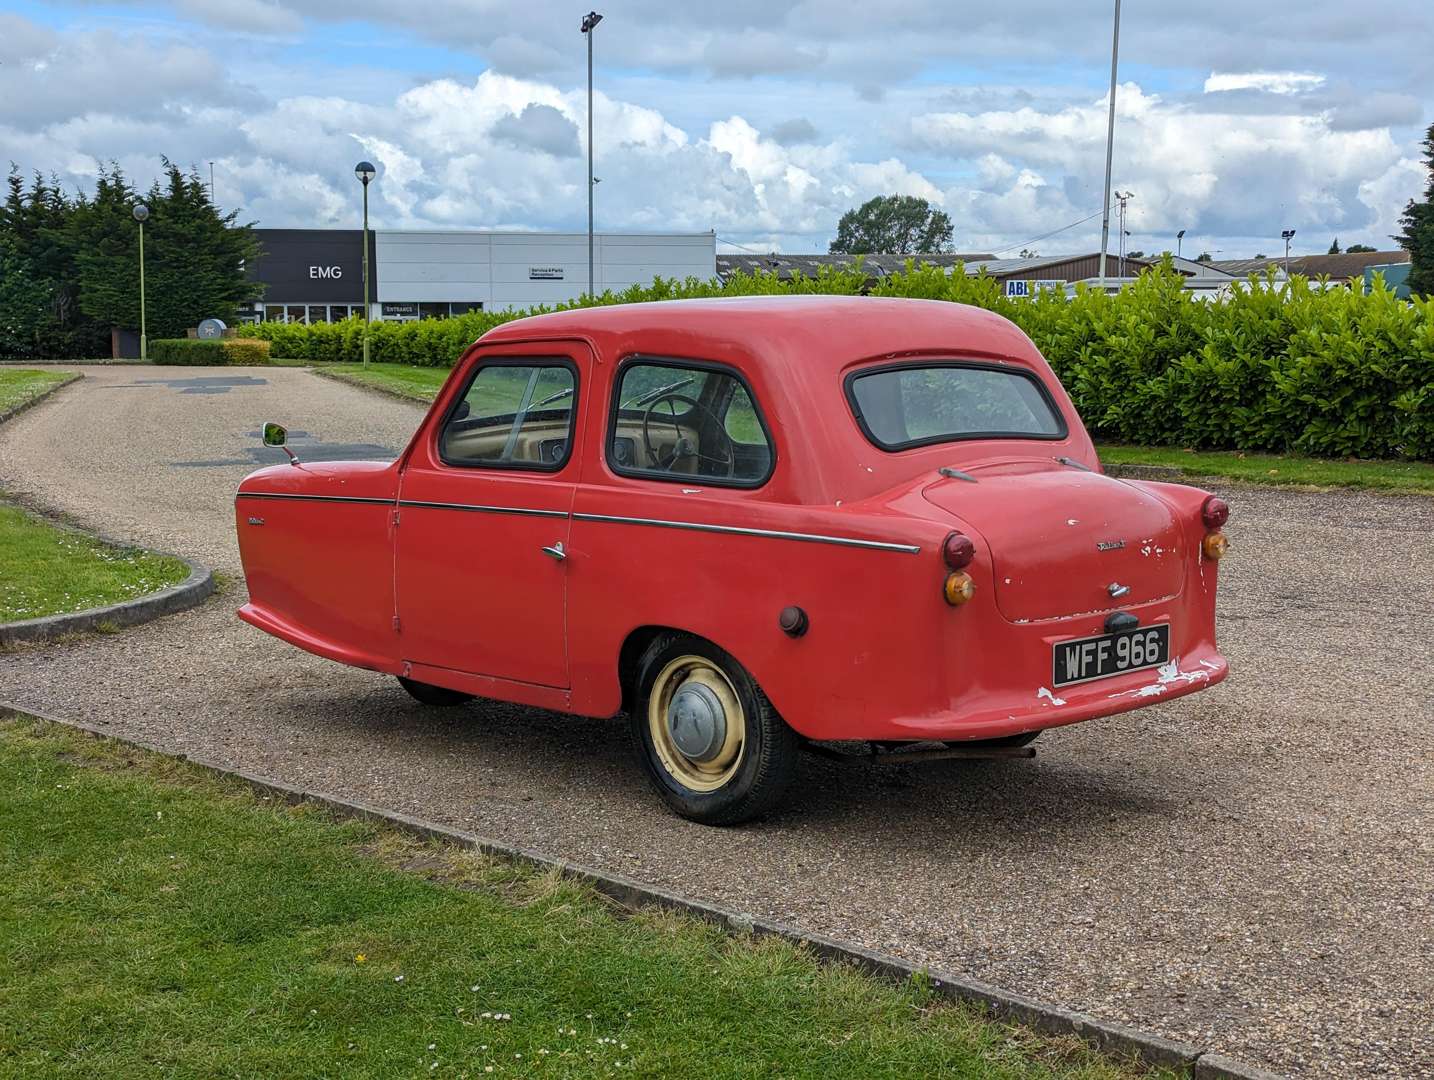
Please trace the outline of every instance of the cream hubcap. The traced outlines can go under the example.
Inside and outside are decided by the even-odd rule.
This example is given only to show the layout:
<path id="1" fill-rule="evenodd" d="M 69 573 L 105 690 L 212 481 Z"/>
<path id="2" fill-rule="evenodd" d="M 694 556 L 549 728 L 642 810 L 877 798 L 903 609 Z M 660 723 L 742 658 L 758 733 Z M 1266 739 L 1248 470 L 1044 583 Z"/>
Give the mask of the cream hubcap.
<path id="1" fill-rule="evenodd" d="M 745 741 L 745 715 L 734 688 L 722 670 L 704 657 L 689 655 L 670 660 L 655 680 L 648 704 L 648 722 L 653 745 L 665 770 L 682 785 L 696 791 L 714 791 L 730 781 L 740 764 Z"/>

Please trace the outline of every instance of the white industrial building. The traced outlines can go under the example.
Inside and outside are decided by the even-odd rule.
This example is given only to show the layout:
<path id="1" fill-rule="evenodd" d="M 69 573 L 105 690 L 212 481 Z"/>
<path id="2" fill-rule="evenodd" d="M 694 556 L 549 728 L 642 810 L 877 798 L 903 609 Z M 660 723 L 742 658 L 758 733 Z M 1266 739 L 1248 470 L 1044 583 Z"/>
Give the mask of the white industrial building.
<path id="1" fill-rule="evenodd" d="M 369 297 L 371 318 L 397 321 L 446 316 L 476 310 L 503 310 L 569 302 L 588 292 L 588 234 L 458 230 L 371 230 L 370 241 Z M 265 254 L 248 269 L 251 277 L 265 285 L 263 299 L 245 306 L 241 316 L 250 321 L 320 322 L 338 320 L 363 311 L 363 247 L 361 230 L 255 229 Z M 634 285 L 650 285 L 655 277 L 713 279 L 716 275 L 716 234 L 706 233 L 597 233 L 594 238 L 594 292 L 620 291 Z"/>

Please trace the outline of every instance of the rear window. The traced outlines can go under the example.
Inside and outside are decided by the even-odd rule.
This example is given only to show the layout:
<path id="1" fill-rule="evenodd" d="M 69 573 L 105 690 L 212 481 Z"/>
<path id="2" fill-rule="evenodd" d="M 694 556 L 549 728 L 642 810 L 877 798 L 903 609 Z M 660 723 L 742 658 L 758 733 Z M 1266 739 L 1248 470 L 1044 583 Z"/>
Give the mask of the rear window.
<path id="1" fill-rule="evenodd" d="M 1020 369 L 977 363 L 941 363 L 867 369 L 846 377 L 847 396 L 857 422 L 868 439 L 882 449 L 896 450 L 948 441 L 981 438 L 1062 439 L 1067 433 L 1066 426 L 1044 386 L 1033 374 Z"/>

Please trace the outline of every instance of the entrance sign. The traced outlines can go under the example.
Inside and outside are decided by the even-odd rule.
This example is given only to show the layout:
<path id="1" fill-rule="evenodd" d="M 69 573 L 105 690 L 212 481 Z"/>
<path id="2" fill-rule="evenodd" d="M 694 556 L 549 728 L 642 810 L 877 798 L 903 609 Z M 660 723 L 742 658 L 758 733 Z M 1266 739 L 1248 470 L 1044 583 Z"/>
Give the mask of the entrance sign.
<path id="1" fill-rule="evenodd" d="M 564 268 L 560 266 L 529 266 L 529 280 L 564 280 Z"/>

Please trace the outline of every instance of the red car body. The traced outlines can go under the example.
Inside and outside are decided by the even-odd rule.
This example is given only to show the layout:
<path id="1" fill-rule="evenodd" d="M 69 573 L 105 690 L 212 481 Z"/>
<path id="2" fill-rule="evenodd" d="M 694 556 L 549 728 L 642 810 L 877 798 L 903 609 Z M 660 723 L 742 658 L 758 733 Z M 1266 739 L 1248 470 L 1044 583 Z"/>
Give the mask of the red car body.
<path id="1" fill-rule="evenodd" d="M 579 309 L 514 321 L 489 332 L 465 353 L 397 461 L 274 465 L 248 476 L 237 493 L 237 527 L 250 598 L 238 614 L 251 624 L 320 656 L 458 691 L 589 716 L 616 715 L 630 697 L 633 657 L 664 627 L 714 643 L 745 667 L 786 723 L 807 740 L 988 740 L 1114 714 L 1210 687 L 1228 673 L 1214 636 L 1217 564 L 1205 492 L 1186 486 L 1108 478 L 1069 398 L 1032 342 L 1012 323 L 987 311 L 941 302 L 832 296 L 688 301 Z M 768 478 L 743 487 L 625 474 L 608 460 L 613 429 L 633 422 L 615 395 L 614 380 L 631 357 L 681 358 L 740 374 L 764 419 L 771 459 Z M 974 368 L 1011 370 L 1037 381 L 1059 418 L 1059 430 L 1038 438 L 965 437 L 890 450 L 871 440 L 855 414 L 849 379 L 865 371 L 955 360 Z M 550 472 L 455 468 L 440 453 L 439 432 L 476 368 L 530 357 L 559 358 L 575 375 L 569 456 Z M 1169 627 L 1163 663 L 1056 687 L 1052 652 L 1061 642 L 1105 636 L 1116 612 L 1144 627 Z M 955 531 L 969 538 L 969 599 L 954 606 L 945 596 L 947 538 Z M 804 633 L 784 631 L 778 619 L 787 608 L 801 608 Z"/>

